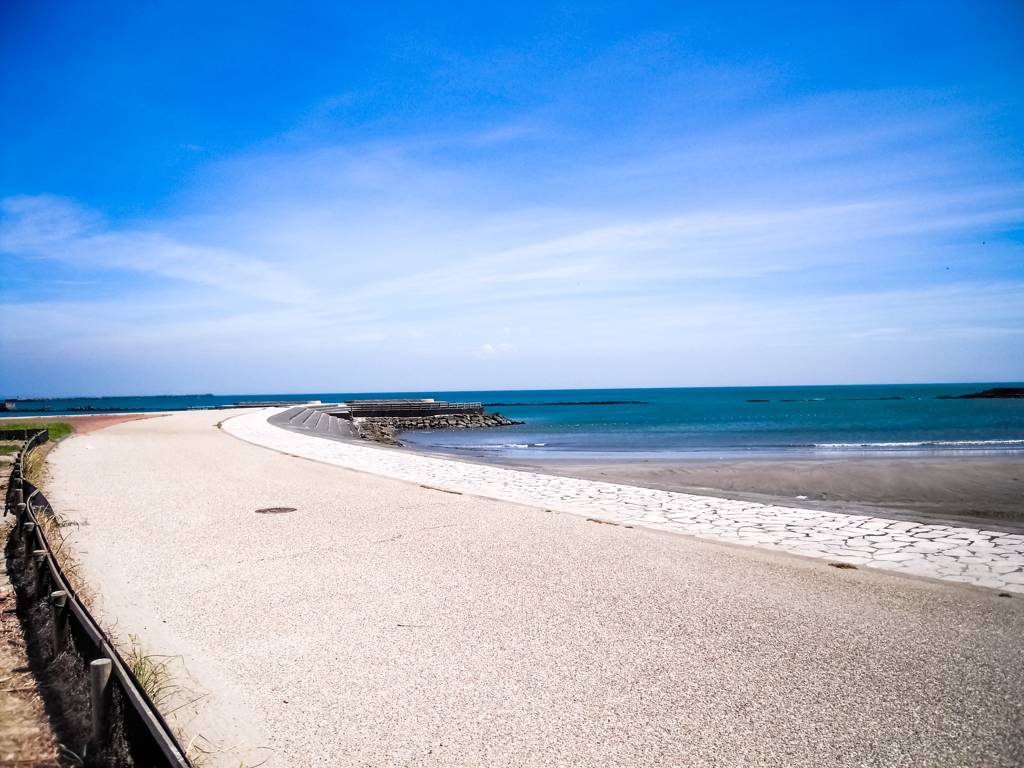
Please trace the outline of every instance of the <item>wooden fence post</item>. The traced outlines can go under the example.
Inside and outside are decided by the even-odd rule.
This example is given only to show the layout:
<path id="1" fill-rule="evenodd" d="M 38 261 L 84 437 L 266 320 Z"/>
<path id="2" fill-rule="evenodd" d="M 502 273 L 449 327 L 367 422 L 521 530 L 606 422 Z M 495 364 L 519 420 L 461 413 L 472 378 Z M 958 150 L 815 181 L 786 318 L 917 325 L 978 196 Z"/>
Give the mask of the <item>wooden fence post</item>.
<path id="1" fill-rule="evenodd" d="M 54 657 L 60 654 L 63 649 L 65 628 L 65 608 L 67 596 L 66 592 L 62 591 L 55 591 L 50 594 L 51 612 L 53 629 Z"/>
<path id="2" fill-rule="evenodd" d="M 91 662 L 90 666 L 92 729 L 92 742 L 97 745 L 102 744 L 106 736 L 108 712 L 110 699 L 109 692 L 109 680 L 111 672 L 111 660 L 106 658 L 100 658 Z"/>
<path id="3" fill-rule="evenodd" d="M 24 496 L 23 491 L 20 485 L 20 478 L 15 483 L 15 489 L 14 493 L 13 506 L 16 518 L 16 525 L 19 532 L 23 521 L 23 515 L 27 507 L 24 502 Z"/>
<path id="4" fill-rule="evenodd" d="M 36 597 L 41 596 L 45 590 L 45 578 L 46 580 L 45 567 L 47 553 L 45 549 L 33 550 L 33 560 L 35 565 L 36 585 Z"/>

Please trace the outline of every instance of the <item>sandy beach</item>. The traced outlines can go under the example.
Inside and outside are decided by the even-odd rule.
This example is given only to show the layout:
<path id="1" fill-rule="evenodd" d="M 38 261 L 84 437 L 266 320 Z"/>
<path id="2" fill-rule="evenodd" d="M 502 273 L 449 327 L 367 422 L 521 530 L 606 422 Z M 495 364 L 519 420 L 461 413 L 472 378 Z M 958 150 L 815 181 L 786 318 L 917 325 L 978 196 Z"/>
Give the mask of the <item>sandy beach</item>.
<path id="1" fill-rule="evenodd" d="M 1024 601 L 987 591 L 863 570 L 839 570 L 819 561 L 620 526 L 597 525 L 580 516 L 438 490 L 303 459 L 242 442 L 214 426 L 230 414 L 197 412 L 126 423 L 64 441 L 51 455 L 50 501 L 78 527 L 73 540 L 89 579 L 102 588 L 102 615 L 117 635 L 139 634 L 154 653 L 181 654 L 203 699 L 175 716 L 184 733 L 218 765 L 313 765 L 829 765 L 1014 764 L 1024 752 L 1019 692 L 1024 685 Z M 291 514 L 257 514 L 256 509 L 295 506 Z"/>
<path id="2" fill-rule="evenodd" d="M 892 510 L 910 518 L 947 520 L 955 524 L 990 524 L 1024 531 L 1024 460 L 1020 457 L 980 457 L 920 458 L 898 457 L 868 458 L 777 460 L 711 460 L 701 459 L 662 461 L 573 461 L 553 459 L 542 461 L 502 461 L 497 463 L 536 472 L 681 492 L 808 506 L 808 502 L 822 508 L 869 511 L 880 514 Z"/>

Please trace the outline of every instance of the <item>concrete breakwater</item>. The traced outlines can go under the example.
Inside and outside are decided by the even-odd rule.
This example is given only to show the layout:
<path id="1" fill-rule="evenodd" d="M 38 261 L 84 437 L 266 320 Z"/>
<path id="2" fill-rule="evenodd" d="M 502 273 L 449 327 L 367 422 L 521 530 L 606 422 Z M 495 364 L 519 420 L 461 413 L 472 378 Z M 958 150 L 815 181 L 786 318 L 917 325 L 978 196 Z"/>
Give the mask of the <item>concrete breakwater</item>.
<path id="1" fill-rule="evenodd" d="M 395 437 L 401 432 L 411 430 L 498 427 L 525 423 L 512 420 L 495 413 L 475 413 L 471 414 L 448 414 L 418 417 L 370 417 L 353 419 L 353 425 L 361 438 L 389 445 L 402 445 Z"/>

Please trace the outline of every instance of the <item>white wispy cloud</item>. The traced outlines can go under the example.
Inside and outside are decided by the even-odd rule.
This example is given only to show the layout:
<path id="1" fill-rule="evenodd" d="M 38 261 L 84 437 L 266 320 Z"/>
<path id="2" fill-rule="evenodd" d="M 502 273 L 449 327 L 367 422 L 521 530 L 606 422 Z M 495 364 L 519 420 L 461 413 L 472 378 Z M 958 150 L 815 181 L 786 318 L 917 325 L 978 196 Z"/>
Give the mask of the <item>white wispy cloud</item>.
<path id="1" fill-rule="evenodd" d="M 290 275 L 279 268 L 229 248 L 186 243 L 155 230 L 113 228 L 98 215 L 68 201 L 50 196 L 20 197 L 5 198 L 2 202 L 3 219 L 0 223 L 0 250 L 30 258 L 65 262 L 79 266 L 148 273 L 189 283 L 197 283 L 230 293 L 239 293 L 270 301 L 300 302 L 308 298 L 308 291 Z"/>
<path id="2" fill-rule="evenodd" d="M 478 348 L 473 350 L 473 355 L 478 359 L 487 359 L 510 354 L 514 354 L 518 352 L 518 347 L 516 344 L 502 343 L 496 344 L 484 344 Z"/>

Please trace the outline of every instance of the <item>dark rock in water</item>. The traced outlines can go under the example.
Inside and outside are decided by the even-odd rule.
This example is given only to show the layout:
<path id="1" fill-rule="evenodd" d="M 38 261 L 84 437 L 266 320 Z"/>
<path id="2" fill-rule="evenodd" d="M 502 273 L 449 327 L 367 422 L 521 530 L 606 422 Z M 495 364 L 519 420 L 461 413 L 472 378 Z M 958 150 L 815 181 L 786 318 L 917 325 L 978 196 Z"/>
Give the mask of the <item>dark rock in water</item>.
<path id="1" fill-rule="evenodd" d="M 357 418 L 353 422 L 358 433 L 361 438 L 391 445 L 402 445 L 395 437 L 400 432 L 408 430 L 493 427 L 523 424 L 524 422 L 511 420 L 496 413 L 476 413 L 472 414 L 446 414 L 422 417 L 375 417 Z"/>
<path id="2" fill-rule="evenodd" d="M 953 398 L 945 397 L 940 399 L 1013 399 L 1024 398 L 1024 388 L 1018 387 L 999 387 L 986 390 L 981 392 L 958 396 Z"/>

